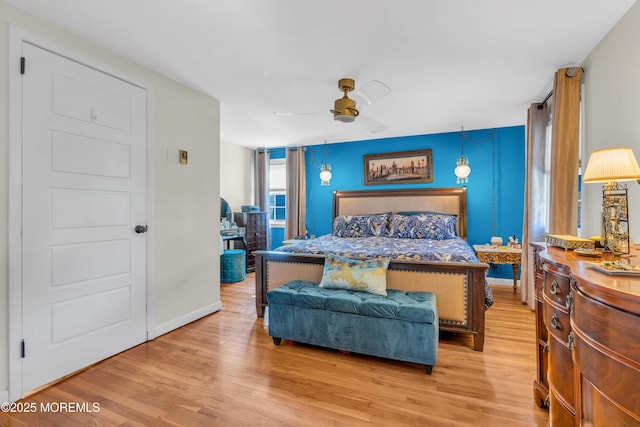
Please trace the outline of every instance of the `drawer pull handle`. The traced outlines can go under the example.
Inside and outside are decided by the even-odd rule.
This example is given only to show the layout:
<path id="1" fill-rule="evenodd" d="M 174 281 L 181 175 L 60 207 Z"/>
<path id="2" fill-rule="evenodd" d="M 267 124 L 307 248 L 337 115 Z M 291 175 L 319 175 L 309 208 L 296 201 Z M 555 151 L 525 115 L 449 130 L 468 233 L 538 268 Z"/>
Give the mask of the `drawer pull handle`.
<path id="1" fill-rule="evenodd" d="M 555 312 L 552 317 L 550 322 L 552 327 L 555 329 L 557 329 L 559 325 L 559 318 L 557 314 Z"/>
<path id="2" fill-rule="evenodd" d="M 573 334 L 571 331 L 568 335 L 567 343 L 569 351 L 570 350 L 572 349 L 574 339 Z"/>
<path id="3" fill-rule="evenodd" d="M 550 293 L 554 295 L 557 293 L 558 286 L 558 282 L 554 279 L 551 284 L 550 287 Z"/>
<path id="4" fill-rule="evenodd" d="M 565 306 L 568 311 L 571 312 L 572 303 L 573 301 L 573 297 L 572 293 L 569 293 L 568 297 L 567 295 Z"/>
<path id="5" fill-rule="evenodd" d="M 549 344 L 547 343 L 545 343 L 543 347 L 543 353 L 548 353 L 549 351 Z"/>
<path id="6" fill-rule="evenodd" d="M 548 394 L 545 399 L 544 401 L 544 405 L 545 407 L 549 407 L 550 401 L 550 395 Z"/>

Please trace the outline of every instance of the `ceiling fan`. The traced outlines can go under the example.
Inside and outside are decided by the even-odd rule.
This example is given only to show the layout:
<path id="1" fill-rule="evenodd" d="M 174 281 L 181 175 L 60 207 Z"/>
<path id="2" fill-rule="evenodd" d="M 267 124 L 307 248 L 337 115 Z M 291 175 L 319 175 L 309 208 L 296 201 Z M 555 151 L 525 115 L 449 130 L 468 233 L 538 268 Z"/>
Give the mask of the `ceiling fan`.
<path id="1" fill-rule="evenodd" d="M 343 78 L 338 81 L 338 88 L 344 95 L 334 101 L 334 108 L 317 112 L 305 113 L 284 113 L 276 112 L 275 114 L 279 116 L 303 116 L 314 115 L 328 112 L 332 113 L 335 121 L 346 123 L 351 123 L 357 120 L 358 124 L 373 133 L 377 133 L 387 129 L 386 125 L 372 118 L 360 115 L 361 110 L 381 98 L 389 94 L 391 90 L 387 85 L 377 80 L 372 80 L 353 93 L 353 98 L 349 98 L 348 94 L 355 90 L 355 80 L 350 78 Z"/>

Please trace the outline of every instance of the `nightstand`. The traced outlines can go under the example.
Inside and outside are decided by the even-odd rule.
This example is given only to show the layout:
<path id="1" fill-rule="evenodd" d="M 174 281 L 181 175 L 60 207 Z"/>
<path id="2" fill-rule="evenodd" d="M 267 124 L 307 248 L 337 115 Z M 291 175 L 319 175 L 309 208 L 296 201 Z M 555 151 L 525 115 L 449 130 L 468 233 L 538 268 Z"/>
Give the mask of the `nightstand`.
<path id="1" fill-rule="evenodd" d="M 518 272 L 521 261 L 522 249 L 503 246 L 479 245 L 473 245 L 473 248 L 478 258 L 482 262 L 492 264 L 511 264 L 513 271 L 513 289 L 515 294 L 517 288 L 517 282 Z"/>

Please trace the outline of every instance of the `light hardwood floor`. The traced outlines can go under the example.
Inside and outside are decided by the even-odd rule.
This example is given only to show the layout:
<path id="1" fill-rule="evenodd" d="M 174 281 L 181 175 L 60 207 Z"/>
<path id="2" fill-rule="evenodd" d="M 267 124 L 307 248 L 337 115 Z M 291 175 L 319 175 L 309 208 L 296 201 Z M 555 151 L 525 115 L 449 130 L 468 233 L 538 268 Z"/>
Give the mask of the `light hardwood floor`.
<path id="1" fill-rule="evenodd" d="M 441 335 L 437 362 L 431 376 L 424 374 L 422 366 L 301 345 L 274 345 L 262 323 L 255 315 L 253 273 L 245 281 L 221 286 L 222 311 L 108 359 L 24 399 L 20 403 L 39 409 L 34 413 L 0 413 L 0 426 L 284 426 L 350 426 L 369 425 L 392 426 L 546 426 L 549 414 L 535 405 L 532 390 L 535 368 L 534 316 L 508 286 L 493 286 L 496 302 L 487 312 L 485 352 L 473 352 L 470 339 L 455 334 Z M 63 402 L 99 404 L 99 412 L 42 412 L 42 406 L 54 410 Z"/>

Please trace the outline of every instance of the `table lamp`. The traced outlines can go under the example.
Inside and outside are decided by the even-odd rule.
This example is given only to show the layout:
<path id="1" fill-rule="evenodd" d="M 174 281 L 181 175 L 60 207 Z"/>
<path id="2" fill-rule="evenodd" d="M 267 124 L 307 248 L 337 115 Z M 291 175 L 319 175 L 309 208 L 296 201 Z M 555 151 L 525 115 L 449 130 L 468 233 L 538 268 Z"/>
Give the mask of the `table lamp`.
<path id="1" fill-rule="evenodd" d="M 630 147 L 613 148 L 598 150 L 591 153 L 583 178 L 583 183 L 603 183 L 603 197 L 601 223 L 601 243 L 606 250 L 618 253 L 629 253 L 628 198 L 628 187 L 618 183 L 622 181 L 640 181 L 640 168 Z"/>

